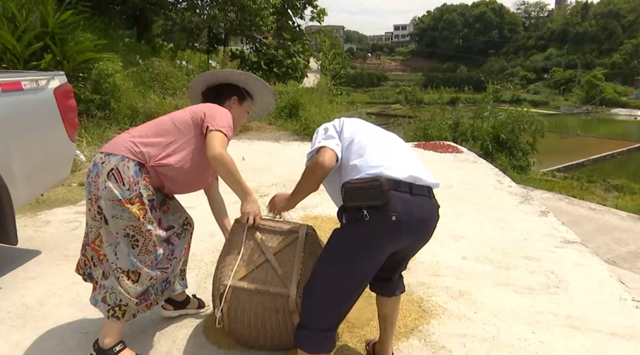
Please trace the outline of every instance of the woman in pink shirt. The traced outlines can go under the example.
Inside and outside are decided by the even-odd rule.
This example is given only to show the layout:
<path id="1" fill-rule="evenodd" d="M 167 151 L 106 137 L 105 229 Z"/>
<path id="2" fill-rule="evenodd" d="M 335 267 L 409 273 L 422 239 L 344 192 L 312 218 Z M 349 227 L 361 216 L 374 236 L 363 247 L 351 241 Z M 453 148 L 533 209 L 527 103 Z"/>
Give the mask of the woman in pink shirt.
<path id="1" fill-rule="evenodd" d="M 260 223 L 261 213 L 257 199 L 242 177 L 227 150 L 228 143 L 245 122 L 260 119 L 269 113 L 276 103 L 271 86 L 253 74 L 232 70 L 216 70 L 200 74 L 189 86 L 189 97 L 193 105 L 150 121 L 120 134 L 101 148 L 89 167 L 86 186 L 86 228 L 76 272 L 87 282 L 93 285 L 90 303 L 105 315 L 102 331 L 93 345 L 93 355 L 119 354 L 124 355 L 136 354 L 121 340 L 125 323 L 161 304 L 161 314 L 169 317 L 201 313 L 211 306 L 195 295 L 188 297 L 186 274 L 194 221 L 174 196 L 204 190 L 215 218 L 224 236 L 228 236 L 231 224 L 218 184 L 219 175 L 241 200 L 241 220 L 248 224 Z"/>

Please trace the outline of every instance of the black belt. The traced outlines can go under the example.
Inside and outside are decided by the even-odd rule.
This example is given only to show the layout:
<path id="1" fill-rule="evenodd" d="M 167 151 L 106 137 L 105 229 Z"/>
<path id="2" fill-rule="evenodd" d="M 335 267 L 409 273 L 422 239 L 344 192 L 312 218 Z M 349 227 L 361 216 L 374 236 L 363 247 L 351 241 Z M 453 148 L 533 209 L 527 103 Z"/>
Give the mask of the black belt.
<path id="1" fill-rule="evenodd" d="M 431 197 L 435 197 L 432 187 L 424 185 L 420 185 L 399 180 L 385 179 L 388 189 L 390 190 L 407 193 L 414 195 L 417 195 Z"/>

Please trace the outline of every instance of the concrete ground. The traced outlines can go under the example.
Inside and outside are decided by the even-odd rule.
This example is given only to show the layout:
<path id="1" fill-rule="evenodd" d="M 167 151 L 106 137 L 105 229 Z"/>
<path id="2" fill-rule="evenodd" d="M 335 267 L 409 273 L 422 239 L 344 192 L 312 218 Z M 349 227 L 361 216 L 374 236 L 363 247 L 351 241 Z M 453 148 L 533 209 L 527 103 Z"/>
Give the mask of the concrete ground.
<path id="1" fill-rule="evenodd" d="M 440 154 L 416 150 L 425 164 L 443 184 L 436 192 L 441 206 L 441 220 L 433 240 L 415 258 L 404 276 L 408 289 L 438 304 L 443 310 L 442 315 L 396 348 L 396 354 L 508 354 L 627 355 L 640 354 L 640 314 L 626 288 L 601 260 L 582 243 L 578 237 L 526 191 L 474 154 Z M 83 235 L 84 205 L 80 204 L 19 219 L 20 248 L 0 248 L 0 342 L 3 354 L 41 355 L 46 354 L 86 355 L 100 328 L 101 316 L 88 302 L 91 287 L 73 273 Z M 309 142 L 232 141 L 229 148 L 241 172 L 265 206 L 273 192 L 291 190 L 301 173 Z M 202 334 L 203 317 L 164 320 L 156 310 L 130 323 L 125 339 L 138 353 L 154 355 L 169 354 L 201 355 L 226 354 L 207 343 Z M 214 267 L 224 241 L 209 210 L 204 193 L 195 193 L 178 197 L 194 218 L 196 225 L 188 274 L 191 292 L 209 298 Z M 294 209 L 293 218 L 306 214 L 335 215 L 335 207 L 322 190 Z M 232 219 L 239 214 L 239 202 L 225 185 L 223 191 Z"/>
<path id="2" fill-rule="evenodd" d="M 587 202 L 552 192 L 523 187 L 539 202 L 551 211 L 555 216 L 575 233 L 587 247 L 594 251 L 601 259 L 610 265 L 610 269 L 620 278 L 620 282 L 626 286 L 640 308 L 640 216 L 620 211 L 600 205 Z"/>

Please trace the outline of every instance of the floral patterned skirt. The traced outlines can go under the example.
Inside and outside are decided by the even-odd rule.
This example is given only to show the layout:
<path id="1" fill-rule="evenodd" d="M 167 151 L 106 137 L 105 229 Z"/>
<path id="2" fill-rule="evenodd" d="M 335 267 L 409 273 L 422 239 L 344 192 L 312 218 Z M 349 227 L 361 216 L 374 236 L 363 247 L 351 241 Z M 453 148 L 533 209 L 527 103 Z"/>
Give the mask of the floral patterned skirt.
<path id="1" fill-rule="evenodd" d="M 76 272 L 84 281 L 94 285 L 89 302 L 104 314 L 107 319 L 116 322 L 127 322 L 150 310 L 172 295 L 187 289 L 186 270 L 194 226 L 193 220 L 176 198 L 152 187 L 148 171 L 143 164 L 123 156 L 102 153 L 98 153 L 89 167 L 86 185 L 86 227 L 79 259 L 76 266 Z"/>

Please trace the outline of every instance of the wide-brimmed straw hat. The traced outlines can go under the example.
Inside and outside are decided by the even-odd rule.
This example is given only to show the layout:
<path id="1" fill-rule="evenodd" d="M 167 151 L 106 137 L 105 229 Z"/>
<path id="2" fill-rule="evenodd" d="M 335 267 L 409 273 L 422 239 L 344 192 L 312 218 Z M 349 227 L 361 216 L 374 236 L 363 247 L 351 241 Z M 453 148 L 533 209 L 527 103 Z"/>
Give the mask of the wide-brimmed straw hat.
<path id="1" fill-rule="evenodd" d="M 275 94 L 271 86 L 261 78 L 251 73 L 243 71 L 227 69 L 220 69 L 205 72 L 200 74 L 193 79 L 189 85 L 188 90 L 189 101 L 193 104 L 197 104 L 202 103 L 202 92 L 209 87 L 220 84 L 234 84 L 241 87 L 248 92 L 252 96 L 254 105 L 252 114 L 247 118 L 249 122 L 261 119 L 271 112 L 276 103 Z"/>

